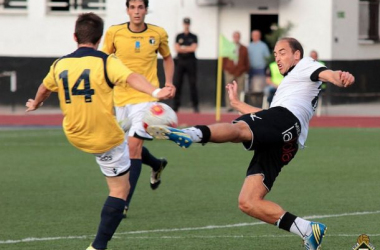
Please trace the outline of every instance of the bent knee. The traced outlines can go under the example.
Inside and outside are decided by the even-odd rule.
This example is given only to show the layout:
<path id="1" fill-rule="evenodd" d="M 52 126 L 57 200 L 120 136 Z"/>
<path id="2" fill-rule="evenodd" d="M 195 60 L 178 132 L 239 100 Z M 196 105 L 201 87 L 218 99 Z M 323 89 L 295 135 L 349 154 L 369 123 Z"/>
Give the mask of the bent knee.
<path id="1" fill-rule="evenodd" d="M 257 217 L 258 209 L 260 201 L 259 199 L 247 199 L 243 197 L 239 197 L 239 201 L 238 202 L 239 208 L 241 211 L 254 217 Z"/>

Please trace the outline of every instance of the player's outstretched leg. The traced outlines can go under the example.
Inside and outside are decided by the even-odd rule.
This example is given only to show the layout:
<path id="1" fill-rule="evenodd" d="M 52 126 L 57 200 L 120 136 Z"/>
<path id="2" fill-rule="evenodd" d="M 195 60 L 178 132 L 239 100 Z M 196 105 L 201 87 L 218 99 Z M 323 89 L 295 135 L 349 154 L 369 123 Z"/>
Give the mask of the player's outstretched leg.
<path id="1" fill-rule="evenodd" d="M 147 132 L 152 136 L 157 139 L 163 139 L 170 140 L 174 142 L 178 145 L 183 148 L 188 148 L 192 143 L 193 142 L 189 135 L 187 134 L 182 130 L 162 125 L 153 125 L 155 126 L 150 126 L 147 128 Z"/>
<path id="2" fill-rule="evenodd" d="M 157 139 L 163 139 L 172 140 L 181 147 L 186 148 L 190 146 L 192 142 L 195 142 L 204 144 L 208 142 L 222 143 L 227 142 L 232 142 L 236 143 L 253 140 L 253 136 L 251 131 L 248 125 L 244 122 L 237 122 L 232 124 L 228 123 L 221 123 L 209 125 L 199 125 L 192 127 L 182 129 L 178 129 L 166 126 L 158 125 L 153 125 L 148 127 L 147 130 L 150 135 Z"/>

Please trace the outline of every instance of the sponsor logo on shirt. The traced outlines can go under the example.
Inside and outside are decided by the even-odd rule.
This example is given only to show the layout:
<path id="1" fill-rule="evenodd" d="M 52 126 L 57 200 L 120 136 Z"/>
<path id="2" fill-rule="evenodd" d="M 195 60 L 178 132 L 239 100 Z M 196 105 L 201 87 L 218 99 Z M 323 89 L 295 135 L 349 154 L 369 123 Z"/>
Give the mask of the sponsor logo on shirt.
<path id="1" fill-rule="evenodd" d="M 155 38 L 156 37 L 150 37 L 149 39 L 149 43 L 152 45 L 154 45 L 156 43 Z"/>
<path id="2" fill-rule="evenodd" d="M 135 41 L 135 51 L 136 53 L 140 53 L 140 49 L 141 45 L 140 41 Z"/>

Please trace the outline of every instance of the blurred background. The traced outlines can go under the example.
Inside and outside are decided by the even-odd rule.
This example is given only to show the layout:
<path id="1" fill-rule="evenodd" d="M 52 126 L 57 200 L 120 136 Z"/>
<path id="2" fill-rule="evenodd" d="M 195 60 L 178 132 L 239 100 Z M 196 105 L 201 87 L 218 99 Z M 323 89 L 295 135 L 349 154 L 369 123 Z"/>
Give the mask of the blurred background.
<path id="1" fill-rule="evenodd" d="M 182 21 L 185 17 L 191 18 L 191 31 L 198 36 L 198 47 L 196 54 L 198 61 L 198 73 L 197 80 L 201 110 L 211 110 L 215 108 L 217 81 L 218 45 L 219 37 L 223 36 L 231 40 L 234 31 L 241 32 L 241 43 L 247 47 L 251 41 L 251 30 L 261 30 L 262 38 L 272 51 L 274 43 L 270 40 L 278 29 L 288 28 L 287 35 L 297 38 L 303 45 L 306 57 L 313 50 L 318 51 L 319 57 L 329 68 L 349 71 L 356 76 L 356 84 L 351 88 L 343 89 L 328 85 L 323 94 L 322 114 L 326 114 L 335 107 L 343 107 L 348 104 L 357 105 L 348 112 L 352 115 L 380 115 L 380 95 L 379 72 L 380 67 L 379 0 L 325 0 L 321 1 L 303 0 L 150 0 L 146 22 L 163 27 L 169 35 L 169 43 L 173 56 L 176 56 L 174 48 L 176 34 L 183 32 Z M 72 35 L 76 18 L 80 12 L 93 12 L 99 14 L 105 21 L 105 29 L 112 25 L 127 22 L 125 0 L 0 0 L 0 107 L 0 112 L 13 111 L 19 106 L 23 106 L 27 99 L 34 96 L 36 90 L 54 60 L 77 49 Z M 188 85 L 185 84 L 182 96 L 184 106 L 191 106 L 188 93 Z M 57 98 L 50 98 L 46 106 L 58 107 Z M 159 77 L 163 79 L 162 61 L 159 59 Z"/>

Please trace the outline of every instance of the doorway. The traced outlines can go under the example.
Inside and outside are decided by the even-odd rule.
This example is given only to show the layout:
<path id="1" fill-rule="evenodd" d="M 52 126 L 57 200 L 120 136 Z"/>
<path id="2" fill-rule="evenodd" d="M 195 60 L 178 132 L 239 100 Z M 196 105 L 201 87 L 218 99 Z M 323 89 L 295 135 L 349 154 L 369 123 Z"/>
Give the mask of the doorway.
<path id="1" fill-rule="evenodd" d="M 271 27 L 274 24 L 278 25 L 278 15 L 276 14 L 252 14 L 250 18 L 250 22 L 251 32 L 254 30 L 260 30 L 262 35 L 262 40 L 268 45 L 270 49 L 273 49 L 272 45 L 267 42 L 265 36 L 271 33 L 272 32 Z M 249 39 L 252 41 L 252 38 Z"/>

